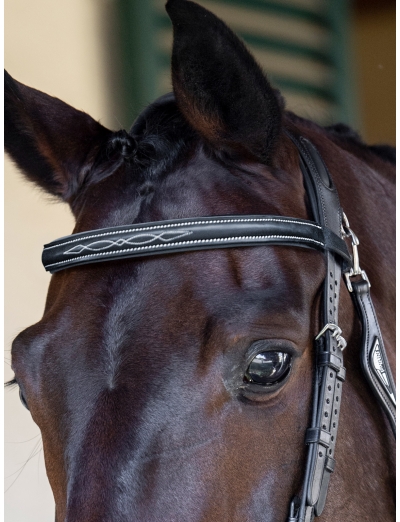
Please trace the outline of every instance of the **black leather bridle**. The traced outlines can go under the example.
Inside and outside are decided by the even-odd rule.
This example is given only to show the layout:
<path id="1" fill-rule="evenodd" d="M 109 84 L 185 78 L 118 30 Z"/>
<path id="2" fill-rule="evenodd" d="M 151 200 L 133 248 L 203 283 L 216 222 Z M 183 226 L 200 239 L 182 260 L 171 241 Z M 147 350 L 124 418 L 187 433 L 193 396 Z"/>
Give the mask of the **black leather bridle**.
<path id="1" fill-rule="evenodd" d="M 291 502 L 288 522 L 310 522 L 322 513 L 325 504 L 330 476 L 335 466 L 334 454 L 338 427 L 342 388 L 346 373 L 343 364 L 343 351 L 346 345 L 338 325 L 339 293 L 341 278 L 343 274 L 361 319 L 363 334 L 361 357 L 362 367 L 366 378 L 388 418 L 395 434 L 395 386 L 388 362 L 382 337 L 370 295 L 370 285 L 366 273 L 360 268 L 357 249 L 358 240 L 341 208 L 337 192 L 327 168 L 318 152 L 309 140 L 288 134 L 299 150 L 301 167 L 314 221 L 272 215 L 217 216 L 147 223 L 101 229 L 67 236 L 45 245 L 42 258 L 45 268 L 52 273 L 75 266 L 112 260 L 209 249 L 273 245 L 284 245 L 316 249 L 325 252 L 327 270 L 321 308 L 323 327 L 315 339 L 315 371 L 312 402 L 311 425 L 306 431 L 305 440 L 308 450 L 301 496 Z M 352 243 L 352 256 L 348 251 L 344 237 L 350 238 Z"/>

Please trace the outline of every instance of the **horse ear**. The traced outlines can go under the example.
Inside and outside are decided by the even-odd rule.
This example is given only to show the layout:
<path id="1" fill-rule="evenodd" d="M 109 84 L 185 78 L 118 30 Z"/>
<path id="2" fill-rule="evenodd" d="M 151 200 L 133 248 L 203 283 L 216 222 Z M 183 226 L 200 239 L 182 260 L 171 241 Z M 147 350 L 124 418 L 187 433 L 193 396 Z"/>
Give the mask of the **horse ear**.
<path id="1" fill-rule="evenodd" d="M 5 149 L 30 181 L 31 180 L 51 194 L 58 196 L 67 201 L 74 196 L 89 175 L 100 150 L 107 141 L 112 133 L 86 114 L 77 110 L 58 99 L 17 82 L 5 71 Z"/>
<path id="2" fill-rule="evenodd" d="M 169 0 L 166 5 L 166 9 L 172 21 L 174 37 L 172 59 L 172 78 L 174 91 L 179 108 L 191 125 L 216 148 L 232 152 L 238 152 L 265 162 L 271 157 L 276 140 L 280 133 L 283 108 L 283 103 L 278 92 L 273 89 L 259 66 L 238 37 L 219 19 L 201 6 L 186 0 Z"/>

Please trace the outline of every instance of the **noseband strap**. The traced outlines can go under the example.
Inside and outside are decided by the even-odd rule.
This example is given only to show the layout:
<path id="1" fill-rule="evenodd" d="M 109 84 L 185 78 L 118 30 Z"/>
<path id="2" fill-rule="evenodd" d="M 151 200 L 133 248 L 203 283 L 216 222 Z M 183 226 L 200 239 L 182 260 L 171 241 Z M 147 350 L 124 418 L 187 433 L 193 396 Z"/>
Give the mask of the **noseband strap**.
<path id="1" fill-rule="evenodd" d="M 64 237 L 45 245 L 42 258 L 45 268 L 52 273 L 69 268 L 91 263 L 220 248 L 245 247 L 276 245 L 311 248 L 324 252 L 327 270 L 321 307 L 321 330 L 315 340 L 315 366 L 310 427 L 306 430 L 305 441 L 308 449 L 301 495 L 294 498 L 290 506 L 288 522 L 310 522 L 323 512 L 330 478 L 335 466 L 334 454 L 338 428 L 342 389 L 346 374 L 343 364 L 343 351 L 346 345 L 338 325 L 339 296 L 341 277 L 345 275 L 347 286 L 353 297 L 363 326 L 362 366 L 367 380 L 395 430 L 395 387 L 369 290 L 370 285 L 365 272 L 360 269 L 357 248 L 358 242 L 341 208 L 338 195 L 329 172 L 317 150 L 307 139 L 287 133 L 299 151 L 304 183 L 314 221 L 281 216 L 259 215 L 212 216 L 129 225 L 89 231 Z M 351 237 L 353 256 L 349 255 L 345 239 Z"/>

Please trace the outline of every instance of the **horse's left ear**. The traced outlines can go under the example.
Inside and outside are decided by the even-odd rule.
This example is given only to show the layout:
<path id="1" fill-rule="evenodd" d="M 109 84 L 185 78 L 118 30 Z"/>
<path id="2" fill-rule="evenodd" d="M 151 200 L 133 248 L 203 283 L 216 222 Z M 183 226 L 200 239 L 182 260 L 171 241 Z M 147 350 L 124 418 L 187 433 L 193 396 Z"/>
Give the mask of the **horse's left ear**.
<path id="1" fill-rule="evenodd" d="M 21 169 L 27 178 L 34 182 L 49 193 L 60 197 L 66 201 L 70 201 L 90 175 L 99 151 L 104 148 L 112 133 L 88 115 L 75 109 L 58 99 L 17 82 L 5 71 L 5 86 L 4 90 L 5 106 L 5 148 L 12 158 Z"/>
<path id="2" fill-rule="evenodd" d="M 283 103 L 278 92 L 272 88 L 259 66 L 238 37 L 219 19 L 201 6 L 186 0 L 169 0 L 165 6 L 172 21 L 174 34 L 172 61 L 172 77 L 174 90 L 179 108 L 189 122 L 214 148 L 240 154 L 267 163 L 273 153 L 274 145 L 280 133 L 283 108 Z"/>

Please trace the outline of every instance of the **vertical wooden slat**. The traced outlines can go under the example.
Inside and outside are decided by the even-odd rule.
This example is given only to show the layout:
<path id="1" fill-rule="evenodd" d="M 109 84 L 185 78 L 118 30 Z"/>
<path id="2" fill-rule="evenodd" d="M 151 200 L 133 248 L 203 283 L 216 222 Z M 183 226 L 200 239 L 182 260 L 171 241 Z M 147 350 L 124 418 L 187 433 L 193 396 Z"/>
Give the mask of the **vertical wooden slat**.
<path id="1" fill-rule="evenodd" d="M 123 123 L 128 126 L 147 105 L 152 102 L 157 95 L 157 62 L 155 44 L 155 36 L 154 13 L 152 3 L 146 0 L 116 0 L 118 28 L 120 36 L 123 70 L 123 85 L 124 99 L 120 101 L 125 107 Z"/>
<path id="2" fill-rule="evenodd" d="M 330 0 L 328 3 L 328 9 L 327 13 L 332 33 L 332 59 L 335 70 L 331 88 L 336 100 L 336 109 L 335 120 L 343 122 L 353 126 L 358 127 L 359 121 L 357 107 L 354 97 L 354 77 L 352 64 L 354 61 L 352 53 L 353 48 L 350 36 L 351 19 L 350 0 Z"/>

